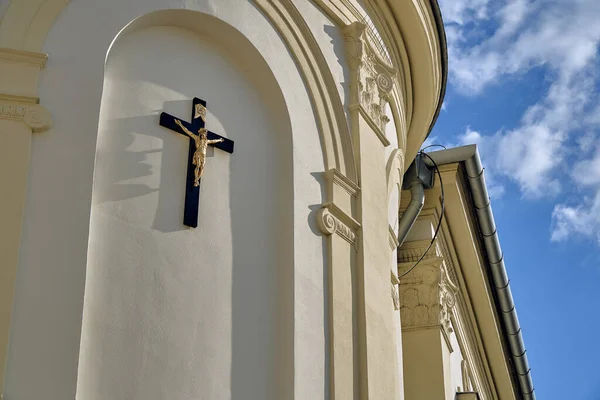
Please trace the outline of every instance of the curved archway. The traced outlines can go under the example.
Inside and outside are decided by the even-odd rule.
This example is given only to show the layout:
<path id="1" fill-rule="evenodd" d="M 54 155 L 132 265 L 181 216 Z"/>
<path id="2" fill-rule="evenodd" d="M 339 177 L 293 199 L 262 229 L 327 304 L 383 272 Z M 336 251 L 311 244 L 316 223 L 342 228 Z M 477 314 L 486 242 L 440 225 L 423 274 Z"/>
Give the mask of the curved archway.
<path id="1" fill-rule="evenodd" d="M 216 398 L 221 397 L 279 399 L 279 385 L 293 369 L 293 346 L 286 345 L 293 330 L 293 311 L 280 304 L 292 306 L 293 284 L 286 269 L 293 265 L 293 193 L 291 123 L 283 95 L 265 60 L 240 32 L 215 17 L 189 10 L 164 10 L 141 16 L 119 33 L 107 54 L 96 154 L 77 395 L 82 397 L 147 398 L 152 393 L 164 393 L 170 397 Z M 196 94 L 208 101 L 207 127 L 235 141 L 237 151 L 231 156 L 215 151 L 208 161 L 200 203 L 200 229 L 191 230 L 181 225 L 188 142 L 159 126 L 155 111 L 163 109 L 183 119 L 188 119 L 190 100 Z M 177 62 L 177 71 L 172 71 L 174 58 Z"/>
<path id="2" fill-rule="evenodd" d="M 24 397 L 39 397 L 42 388 L 33 388 L 24 377 L 43 376 L 47 383 L 46 388 L 60 397 L 70 397 L 76 380 L 79 332 L 81 328 L 81 311 L 85 273 L 81 267 L 86 262 L 87 232 L 95 142 L 95 129 L 102 90 L 102 60 L 110 43 L 121 28 L 134 18 L 165 6 L 160 0 L 103 3 L 101 7 L 89 7 L 93 0 L 85 0 L 69 3 L 64 0 L 24 0 L 11 3 L 8 13 L 16 24 L 2 25 L 3 37 L 13 37 L 11 33 L 21 30 L 20 39 L 27 36 L 39 38 L 39 46 L 30 50 L 47 50 L 52 61 L 42 76 L 40 86 L 41 103 L 48 105 L 57 124 L 47 135 L 34 139 L 30 177 L 30 190 L 22 245 L 24 256 L 19 262 L 19 268 L 24 277 L 16 295 L 21 314 L 31 317 L 17 319 L 12 328 L 12 347 L 20 356 L 9 359 L 10 393 Z M 287 0 L 265 7 L 257 2 L 242 2 L 244 12 L 253 16 L 252 24 L 245 24 L 242 17 L 224 9 L 219 9 L 219 17 L 240 29 L 268 61 L 284 90 L 285 98 L 294 110 L 294 133 L 301 138 L 303 158 L 299 166 L 311 171 L 336 170 L 354 183 L 356 178 L 351 139 L 332 76 L 314 38 L 292 2 Z M 315 246 L 315 252 L 297 252 L 294 262 L 299 265 L 319 266 L 324 261 L 321 239 L 305 207 L 297 206 L 295 220 L 296 238 L 305 245 Z M 317 391 L 324 374 L 315 365 L 315 360 L 326 369 L 326 347 L 303 342 L 301 371 L 294 378 L 313 382 L 306 390 Z M 310 315 L 321 313 L 322 277 L 315 273 L 309 277 L 310 283 L 297 288 L 296 297 L 311 305 Z M 44 346 L 38 336 L 26 337 L 20 332 L 40 332 L 44 320 L 37 315 L 49 313 L 66 322 L 44 333 L 44 338 L 51 346 Z M 321 200 L 320 182 L 309 175 L 301 183 L 302 196 L 309 199 L 309 204 L 319 204 Z M 44 287 L 46 300 L 26 298 L 32 279 L 52 282 Z M 321 343 L 324 335 L 318 319 L 312 318 L 309 325 L 294 328 L 309 332 L 314 342 Z M 201 2 L 193 6 L 207 13 L 217 13 L 209 7 L 215 2 Z M 35 353 L 50 348 L 42 359 L 35 359 Z M 14 47 L 36 40 L 14 41 Z M 48 14 L 36 12 L 48 7 L 54 11 Z M 49 368 L 60 357 L 60 368 Z M 65 190 L 72 195 L 64 200 Z M 49 17 L 42 23 L 36 19 Z M 113 12 L 118 3 L 120 12 Z"/>
<path id="3" fill-rule="evenodd" d="M 358 183 L 356 165 L 351 137 L 345 117 L 343 104 L 336 89 L 336 84 L 318 44 L 300 13 L 291 1 L 256 0 L 256 3 L 284 39 L 302 74 L 310 94 L 319 127 L 325 164 L 325 170 L 336 169 L 354 183 Z M 4 18 L 0 22 L 0 46 L 36 52 L 41 51 L 49 31 L 62 11 L 68 6 L 70 0 L 20 0 L 11 3 Z"/>

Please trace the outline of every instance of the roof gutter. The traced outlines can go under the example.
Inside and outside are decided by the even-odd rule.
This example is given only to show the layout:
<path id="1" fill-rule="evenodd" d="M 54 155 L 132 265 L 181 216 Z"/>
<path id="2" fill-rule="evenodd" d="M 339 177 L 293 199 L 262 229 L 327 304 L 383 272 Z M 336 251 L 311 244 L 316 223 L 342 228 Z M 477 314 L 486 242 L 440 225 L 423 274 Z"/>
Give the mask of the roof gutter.
<path id="1" fill-rule="evenodd" d="M 437 30 L 440 47 L 441 67 L 441 87 L 437 107 L 434 114 L 425 139 L 429 136 L 436 122 L 441 110 L 446 91 L 448 71 L 448 58 L 447 43 L 441 11 L 437 0 L 430 0 L 430 3 L 436 26 Z"/>
<path id="2" fill-rule="evenodd" d="M 535 400 L 534 389 L 525 347 L 505 267 L 502 251 L 499 240 L 484 176 L 484 171 L 476 145 L 469 145 L 450 149 L 427 153 L 438 166 L 446 164 L 460 163 L 464 165 L 475 207 L 479 227 L 490 267 L 489 272 L 496 300 L 495 304 L 504 326 L 505 336 L 516 373 L 522 398 L 526 400 Z M 424 163 L 433 167 L 433 163 L 427 158 Z"/>

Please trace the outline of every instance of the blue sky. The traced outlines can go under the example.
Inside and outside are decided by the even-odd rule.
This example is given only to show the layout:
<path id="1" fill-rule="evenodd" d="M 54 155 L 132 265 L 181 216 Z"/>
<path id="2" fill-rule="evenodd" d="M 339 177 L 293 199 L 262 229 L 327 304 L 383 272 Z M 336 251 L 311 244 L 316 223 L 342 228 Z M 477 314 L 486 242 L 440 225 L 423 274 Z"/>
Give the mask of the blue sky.
<path id="1" fill-rule="evenodd" d="M 600 186 L 600 48 L 600 0 L 440 0 L 449 48 L 449 82 L 443 110 L 426 144 L 436 143 L 451 146 L 477 142 L 484 164 L 495 216 L 527 349 L 538 399 L 600 400 Z"/>

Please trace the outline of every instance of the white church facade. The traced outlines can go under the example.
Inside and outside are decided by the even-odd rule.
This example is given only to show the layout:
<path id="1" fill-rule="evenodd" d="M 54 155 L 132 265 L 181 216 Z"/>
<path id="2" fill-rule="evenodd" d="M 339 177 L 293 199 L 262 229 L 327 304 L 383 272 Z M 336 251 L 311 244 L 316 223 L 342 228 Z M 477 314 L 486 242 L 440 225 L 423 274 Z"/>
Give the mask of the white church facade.
<path id="1" fill-rule="evenodd" d="M 415 399 L 534 399 L 524 347 L 503 263 L 491 214 L 485 207 L 485 182 L 474 178 L 478 156 L 475 147 L 434 152 L 421 163 L 434 178 L 433 187 L 404 180 L 441 110 L 447 75 L 446 43 L 439 7 L 435 0 L 11 0 L 0 4 L 0 391 L 4 400 L 266 399 Z"/>

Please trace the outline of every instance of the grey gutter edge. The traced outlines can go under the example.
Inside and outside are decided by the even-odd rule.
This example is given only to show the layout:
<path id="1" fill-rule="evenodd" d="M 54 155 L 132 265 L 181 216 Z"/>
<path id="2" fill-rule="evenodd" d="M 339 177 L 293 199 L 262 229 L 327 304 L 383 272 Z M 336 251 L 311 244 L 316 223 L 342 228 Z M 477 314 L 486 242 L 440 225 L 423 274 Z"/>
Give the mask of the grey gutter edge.
<path id="1" fill-rule="evenodd" d="M 441 69 L 442 78 L 441 82 L 441 86 L 437 108 L 434 114 L 426 136 L 424 140 L 429 136 L 440 114 L 446 91 L 448 72 L 448 61 L 447 40 L 446 38 L 443 20 L 439 5 L 437 0 L 430 0 L 430 3 L 434 18 L 438 34 L 438 38 L 440 43 Z"/>
<path id="2" fill-rule="evenodd" d="M 438 166 L 446 164 L 460 163 L 464 165 L 475 207 L 479 228 L 481 232 L 489 264 L 489 272 L 496 299 L 495 304 L 503 324 L 503 330 L 515 370 L 522 398 L 526 400 L 535 400 L 534 388 L 525 347 L 505 267 L 502 251 L 499 240 L 484 176 L 484 171 L 476 145 L 469 145 L 455 148 L 427 153 Z M 433 163 L 429 159 L 425 159 L 426 164 L 433 167 Z"/>

